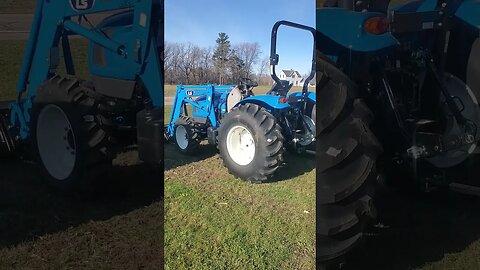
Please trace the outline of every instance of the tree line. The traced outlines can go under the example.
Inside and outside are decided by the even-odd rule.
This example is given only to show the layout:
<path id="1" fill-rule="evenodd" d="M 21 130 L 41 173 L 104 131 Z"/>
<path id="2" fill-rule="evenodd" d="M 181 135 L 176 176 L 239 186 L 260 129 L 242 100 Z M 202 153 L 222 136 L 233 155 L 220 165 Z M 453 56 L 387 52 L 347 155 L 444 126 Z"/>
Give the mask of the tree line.
<path id="1" fill-rule="evenodd" d="M 165 70 L 165 82 L 168 84 L 183 84 L 187 85 L 198 84 L 235 84 L 240 82 L 244 78 L 249 78 L 257 81 L 262 85 L 266 85 L 271 83 L 269 72 L 269 58 L 260 59 L 261 53 L 261 49 L 259 44 L 246 42 L 235 44 L 231 44 L 227 33 L 219 33 L 215 47 L 204 48 L 190 43 L 166 43 L 164 52 Z"/>

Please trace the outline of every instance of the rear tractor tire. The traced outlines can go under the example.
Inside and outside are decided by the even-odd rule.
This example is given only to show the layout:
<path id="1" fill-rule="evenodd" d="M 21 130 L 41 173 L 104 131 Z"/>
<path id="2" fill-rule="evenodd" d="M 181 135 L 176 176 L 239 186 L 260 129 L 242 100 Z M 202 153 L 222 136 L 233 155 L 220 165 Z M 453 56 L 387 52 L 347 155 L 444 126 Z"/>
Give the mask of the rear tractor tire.
<path id="1" fill-rule="evenodd" d="M 234 108 L 226 115 L 219 130 L 218 141 L 218 147 L 222 158 L 225 165 L 231 174 L 244 180 L 254 183 L 260 183 L 267 182 L 273 175 L 283 162 L 284 145 L 284 139 L 281 129 L 274 116 L 263 108 L 257 105 L 248 103 Z"/>
<path id="2" fill-rule="evenodd" d="M 317 58 L 317 70 L 320 80 L 318 87 L 319 112 L 317 120 L 317 174 L 317 261 L 321 265 L 326 266 L 343 261 L 344 255 L 360 241 L 363 233 L 369 222 L 375 218 L 375 212 L 373 204 L 374 189 L 377 178 L 376 163 L 377 157 L 383 150 L 381 145 L 368 126 L 373 119 L 373 114 L 362 100 L 358 97 L 356 84 L 351 81 L 346 75 L 327 60 Z"/>
<path id="3" fill-rule="evenodd" d="M 195 153 L 198 149 L 199 144 L 201 140 L 201 136 L 199 128 L 191 117 L 181 116 L 176 122 L 174 128 L 174 136 L 173 136 L 175 144 L 179 150 L 183 153 L 188 154 Z"/>
<path id="4" fill-rule="evenodd" d="M 89 190 L 99 183 L 100 178 L 105 178 L 113 159 L 107 155 L 106 147 L 107 141 L 107 134 L 102 128 L 95 109 L 95 101 L 90 94 L 93 90 L 85 86 L 76 79 L 62 77 L 58 75 L 43 83 L 38 90 L 32 108 L 32 127 L 31 138 L 34 151 L 37 155 L 37 159 L 45 177 L 52 186 L 64 190 L 78 189 L 83 190 Z"/>

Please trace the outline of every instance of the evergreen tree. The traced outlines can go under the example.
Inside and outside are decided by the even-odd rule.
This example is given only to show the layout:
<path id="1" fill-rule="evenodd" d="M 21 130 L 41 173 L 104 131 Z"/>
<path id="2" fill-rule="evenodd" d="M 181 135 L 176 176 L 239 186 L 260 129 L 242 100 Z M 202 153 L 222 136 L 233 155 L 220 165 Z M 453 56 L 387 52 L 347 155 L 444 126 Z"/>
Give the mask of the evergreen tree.
<path id="1" fill-rule="evenodd" d="M 245 65 L 244 60 L 240 59 L 235 50 L 232 50 L 231 54 L 230 55 L 228 63 L 228 67 L 230 72 L 230 79 L 231 79 L 230 83 L 240 83 L 241 79 L 246 76 Z"/>
<path id="2" fill-rule="evenodd" d="M 221 32 L 218 37 L 216 41 L 216 47 L 213 55 L 213 59 L 215 64 L 215 68 L 219 79 L 219 84 L 224 84 L 225 82 L 225 77 L 228 64 L 229 60 L 229 56 L 231 49 L 231 47 L 228 35 L 225 33 Z"/>

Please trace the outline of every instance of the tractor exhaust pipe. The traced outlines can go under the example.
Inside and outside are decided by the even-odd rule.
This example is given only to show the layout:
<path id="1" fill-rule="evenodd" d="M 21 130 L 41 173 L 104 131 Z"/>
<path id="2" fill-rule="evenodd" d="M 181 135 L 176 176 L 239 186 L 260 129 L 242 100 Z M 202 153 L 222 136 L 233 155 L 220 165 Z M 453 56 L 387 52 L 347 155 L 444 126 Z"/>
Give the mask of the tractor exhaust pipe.
<path id="1" fill-rule="evenodd" d="M 1 109 L 3 110 L 0 110 L 0 158 L 8 157 L 12 155 L 15 151 L 17 146 L 16 141 L 12 135 L 10 131 L 9 118 L 9 111 L 5 109 Z"/>

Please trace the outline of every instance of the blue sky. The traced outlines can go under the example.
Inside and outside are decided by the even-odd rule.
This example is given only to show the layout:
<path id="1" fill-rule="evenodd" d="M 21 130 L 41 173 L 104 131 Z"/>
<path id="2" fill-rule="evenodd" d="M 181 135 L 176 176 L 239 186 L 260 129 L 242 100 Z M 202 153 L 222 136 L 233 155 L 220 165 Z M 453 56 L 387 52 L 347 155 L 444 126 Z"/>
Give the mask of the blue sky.
<path id="1" fill-rule="evenodd" d="M 203 47 L 214 46 L 219 32 L 226 32 L 232 44 L 243 42 L 259 42 L 262 52 L 261 59 L 269 55 L 271 30 L 274 23 L 280 20 L 286 20 L 310 26 L 315 27 L 315 0 L 165 0 L 165 38 L 167 42 L 191 43 Z M 309 32 L 281 27 L 279 33 L 277 44 L 277 52 L 280 56 L 280 61 L 278 69 L 296 69 L 303 74 L 310 72 L 312 55 L 313 39 Z"/>

